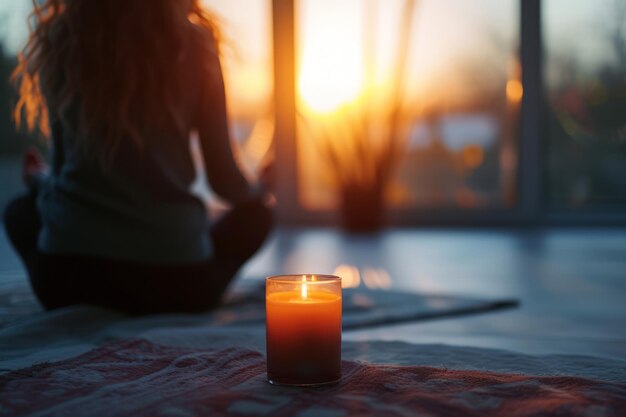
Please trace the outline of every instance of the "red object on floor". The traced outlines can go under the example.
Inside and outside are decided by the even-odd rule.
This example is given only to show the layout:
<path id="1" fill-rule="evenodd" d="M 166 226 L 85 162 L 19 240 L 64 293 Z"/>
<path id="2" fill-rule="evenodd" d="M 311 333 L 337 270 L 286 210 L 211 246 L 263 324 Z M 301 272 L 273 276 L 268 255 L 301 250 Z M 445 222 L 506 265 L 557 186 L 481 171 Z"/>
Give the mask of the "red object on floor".
<path id="1" fill-rule="evenodd" d="M 270 386 L 266 381 L 265 359 L 259 352 L 238 348 L 219 350 L 172 347 L 155 344 L 143 339 L 132 339 L 106 345 L 74 358 L 54 363 L 44 363 L 5 374 L 0 377 L 0 415 L 22 416 L 36 413 L 47 416 L 143 416 L 274 415 L 330 416 L 352 415 L 502 416 L 626 416 L 626 384 L 597 381 L 574 377 L 538 377 L 475 371 L 460 371 L 417 366 L 398 366 L 343 362 L 343 379 L 338 385 L 318 388 L 294 388 Z"/>

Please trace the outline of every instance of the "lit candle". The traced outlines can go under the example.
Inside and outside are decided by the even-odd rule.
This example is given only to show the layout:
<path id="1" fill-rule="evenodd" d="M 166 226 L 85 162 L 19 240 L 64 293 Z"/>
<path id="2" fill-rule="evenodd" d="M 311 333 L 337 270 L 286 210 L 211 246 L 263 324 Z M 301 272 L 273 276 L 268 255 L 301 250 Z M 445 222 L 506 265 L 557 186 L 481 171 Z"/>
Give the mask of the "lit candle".
<path id="1" fill-rule="evenodd" d="M 267 365 L 268 381 L 273 384 L 294 385 L 316 385 L 337 382 L 341 375 L 341 320 L 342 314 L 341 281 L 339 277 L 327 275 L 286 275 L 269 277 L 266 281 L 266 321 Z"/>

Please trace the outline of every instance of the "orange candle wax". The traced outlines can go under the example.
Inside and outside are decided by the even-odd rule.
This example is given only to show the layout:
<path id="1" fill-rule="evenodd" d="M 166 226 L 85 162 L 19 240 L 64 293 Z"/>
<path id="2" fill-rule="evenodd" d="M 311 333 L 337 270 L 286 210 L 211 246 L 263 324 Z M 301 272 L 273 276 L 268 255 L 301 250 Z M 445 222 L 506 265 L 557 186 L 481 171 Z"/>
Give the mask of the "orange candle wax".
<path id="1" fill-rule="evenodd" d="M 266 310 L 267 364 L 268 380 L 272 383 L 291 385 L 314 385 L 335 382 L 341 378 L 341 322 L 342 306 L 340 277 L 315 275 L 314 276 L 280 276 L 267 278 L 266 287 Z"/>

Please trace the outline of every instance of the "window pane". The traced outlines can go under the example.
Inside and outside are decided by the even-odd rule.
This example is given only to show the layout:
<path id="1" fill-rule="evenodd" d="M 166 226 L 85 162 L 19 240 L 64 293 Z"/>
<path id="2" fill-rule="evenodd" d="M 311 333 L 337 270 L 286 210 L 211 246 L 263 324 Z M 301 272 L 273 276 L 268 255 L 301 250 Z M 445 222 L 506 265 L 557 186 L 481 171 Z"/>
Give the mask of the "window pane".
<path id="1" fill-rule="evenodd" d="M 549 127 L 547 178 L 548 199 L 553 208 L 591 207 L 600 208 L 622 208 L 626 201 L 626 3 L 622 0 L 571 1 L 563 0 L 545 0 L 544 5 L 544 27 L 547 64 L 545 74 L 549 105 L 548 119 Z"/>
<path id="2" fill-rule="evenodd" d="M 517 59 L 519 4 L 518 0 L 342 0 L 301 0 L 297 2 L 298 104 L 299 130 L 298 152 L 300 200 L 304 207 L 312 210 L 336 208 L 339 185 L 349 182 L 366 183 L 378 174 L 391 176 L 385 199 L 394 208 L 422 208 L 445 207 L 470 208 L 514 205 L 516 200 L 517 142 L 517 124 L 522 93 L 519 64 Z"/>

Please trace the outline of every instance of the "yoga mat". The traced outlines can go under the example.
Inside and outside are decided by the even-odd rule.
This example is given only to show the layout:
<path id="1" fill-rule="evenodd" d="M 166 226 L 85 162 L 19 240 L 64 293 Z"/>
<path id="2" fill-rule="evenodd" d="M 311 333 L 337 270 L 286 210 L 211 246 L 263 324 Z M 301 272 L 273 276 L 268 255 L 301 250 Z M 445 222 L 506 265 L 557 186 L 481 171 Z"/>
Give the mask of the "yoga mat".
<path id="1" fill-rule="evenodd" d="M 424 294 L 394 290 L 374 290 L 361 287 L 343 289 L 343 329 L 347 330 L 444 317 L 479 313 L 518 306 L 518 301 L 513 299 L 480 299 L 438 294 Z M 228 296 L 223 306 L 208 315 L 208 323 L 216 326 L 262 324 L 265 320 L 265 296 L 264 285 L 259 285 L 259 280 L 250 279 Z M 0 328 L 36 312 L 41 312 L 42 308 L 37 301 L 21 271 L 6 271 L 0 273 Z"/>
<path id="2" fill-rule="evenodd" d="M 394 290 L 377 290 L 360 287 L 343 289 L 343 329 L 347 330 L 386 325 L 397 323 L 486 312 L 500 309 L 517 307 L 520 303 L 514 299 L 479 299 L 437 294 L 424 294 Z M 256 286 L 235 294 L 218 310 L 212 323 L 218 325 L 229 325 L 261 323 L 265 321 L 265 292 L 263 286 Z"/>

